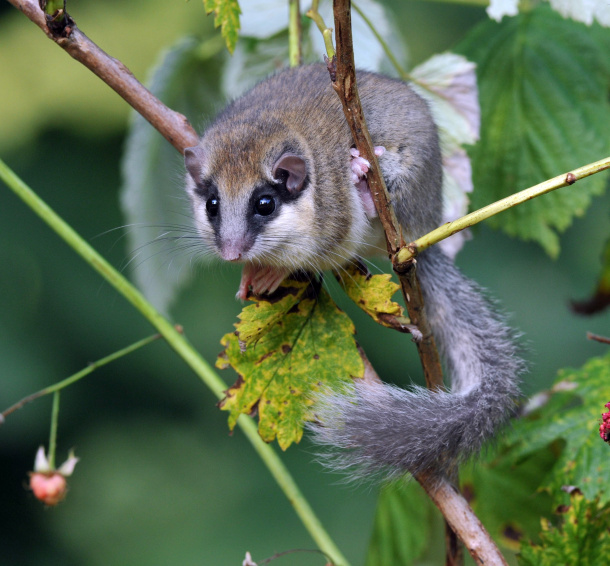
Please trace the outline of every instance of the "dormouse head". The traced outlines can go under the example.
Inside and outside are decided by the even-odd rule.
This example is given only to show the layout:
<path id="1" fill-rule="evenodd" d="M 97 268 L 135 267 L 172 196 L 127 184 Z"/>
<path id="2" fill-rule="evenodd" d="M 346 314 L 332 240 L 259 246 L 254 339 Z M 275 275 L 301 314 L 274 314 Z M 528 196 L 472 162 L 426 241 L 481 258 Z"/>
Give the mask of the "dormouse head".
<path id="1" fill-rule="evenodd" d="M 280 140 L 264 143 L 259 139 L 234 135 L 228 140 L 214 139 L 212 144 L 204 137 L 199 145 L 185 150 L 185 164 L 188 172 L 187 189 L 191 198 L 197 227 L 205 243 L 224 260 L 234 262 L 250 262 L 265 265 L 288 267 L 303 264 L 298 258 L 302 253 L 303 242 L 300 234 L 309 232 L 312 228 L 314 205 L 311 187 L 314 175 L 311 159 L 303 145 L 295 141 Z"/>

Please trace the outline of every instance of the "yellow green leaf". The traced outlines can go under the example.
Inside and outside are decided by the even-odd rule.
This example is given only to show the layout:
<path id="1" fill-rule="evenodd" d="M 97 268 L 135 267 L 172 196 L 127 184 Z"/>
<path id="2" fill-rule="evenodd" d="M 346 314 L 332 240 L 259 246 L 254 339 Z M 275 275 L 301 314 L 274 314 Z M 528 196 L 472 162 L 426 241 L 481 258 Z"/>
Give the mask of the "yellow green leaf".
<path id="1" fill-rule="evenodd" d="M 238 330 L 239 339 L 245 347 L 256 341 L 272 327 L 295 305 L 300 301 L 310 282 L 300 282 L 291 280 L 283 283 L 274 295 L 274 301 L 258 300 L 253 304 L 245 307 L 238 317 L 241 322 L 235 325 Z"/>
<path id="2" fill-rule="evenodd" d="M 391 274 L 372 275 L 362 264 L 350 264 L 341 274 L 339 281 L 347 294 L 358 306 L 378 323 L 388 327 L 393 327 L 397 325 L 391 323 L 388 317 L 393 318 L 399 317 L 400 323 L 404 325 L 409 324 L 409 320 L 403 317 L 403 306 L 391 300 L 393 296 L 401 287 L 391 280 Z"/>
<path id="3" fill-rule="evenodd" d="M 214 23 L 215 27 L 221 27 L 221 33 L 226 42 L 227 48 L 232 54 L 237 43 L 240 26 L 239 17 L 241 13 L 238 0 L 204 0 L 204 6 L 207 14 L 214 12 L 215 16 Z"/>
<path id="4" fill-rule="evenodd" d="M 280 295 L 286 293 L 280 300 L 259 299 L 256 303 L 245 308 L 236 327 L 236 332 L 225 335 L 221 342 L 225 349 L 215 364 L 221 369 L 230 366 L 240 375 L 237 382 L 228 390 L 219 407 L 229 412 L 229 426 L 232 430 L 240 414 L 258 414 L 260 436 L 269 443 L 276 438 L 284 451 L 291 443 L 300 441 L 313 394 L 322 388 L 335 387 L 355 377 L 362 377 L 364 370 L 354 339 L 354 328 L 352 322 L 334 303 L 326 291 L 322 289 L 314 293 L 311 285 L 289 281 L 283 283 Z M 296 289 L 293 294 L 286 289 Z"/>

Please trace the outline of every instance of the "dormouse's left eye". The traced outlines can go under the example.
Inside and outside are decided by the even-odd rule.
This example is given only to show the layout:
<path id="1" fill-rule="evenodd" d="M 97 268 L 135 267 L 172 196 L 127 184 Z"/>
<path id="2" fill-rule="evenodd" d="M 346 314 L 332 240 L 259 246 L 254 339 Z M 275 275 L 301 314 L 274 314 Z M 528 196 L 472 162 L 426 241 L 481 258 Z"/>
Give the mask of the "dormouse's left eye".
<path id="1" fill-rule="evenodd" d="M 268 195 L 264 195 L 259 197 L 255 204 L 255 210 L 256 214 L 263 216 L 267 216 L 273 213 L 276 207 L 274 198 Z"/>

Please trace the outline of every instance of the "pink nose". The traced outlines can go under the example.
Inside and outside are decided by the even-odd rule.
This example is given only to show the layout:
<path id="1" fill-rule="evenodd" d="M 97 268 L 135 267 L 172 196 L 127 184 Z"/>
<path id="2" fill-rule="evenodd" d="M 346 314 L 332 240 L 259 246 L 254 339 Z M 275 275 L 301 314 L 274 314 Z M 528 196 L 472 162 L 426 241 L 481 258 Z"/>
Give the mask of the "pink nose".
<path id="1" fill-rule="evenodd" d="M 220 251 L 221 258 L 227 261 L 237 261 L 242 258 L 243 246 L 241 246 L 235 242 L 224 243 Z"/>

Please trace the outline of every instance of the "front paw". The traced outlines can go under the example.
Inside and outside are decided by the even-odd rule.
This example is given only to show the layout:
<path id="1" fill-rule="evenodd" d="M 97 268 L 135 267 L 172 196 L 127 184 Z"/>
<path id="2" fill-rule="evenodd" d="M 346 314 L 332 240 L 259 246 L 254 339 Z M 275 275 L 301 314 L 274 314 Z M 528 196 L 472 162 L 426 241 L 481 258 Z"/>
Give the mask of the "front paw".
<path id="1" fill-rule="evenodd" d="M 350 164 L 352 175 L 352 181 L 357 189 L 366 215 L 370 218 L 375 218 L 377 213 L 373 199 L 366 179 L 366 175 L 370 168 L 370 162 L 360 156 L 359 152 L 356 148 L 351 148 L 350 153 L 352 157 Z M 386 151 L 383 146 L 375 146 L 374 150 L 376 157 L 381 157 Z"/>
<path id="2" fill-rule="evenodd" d="M 283 268 L 268 266 L 263 266 L 252 264 L 246 264 L 243 269 L 240 285 L 236 296 L 238 299 L 245 300 L 251 287 L 252 293 L 256 295 L 264 295 L 273 293 L 288 275 L 289 271 Z"/>

